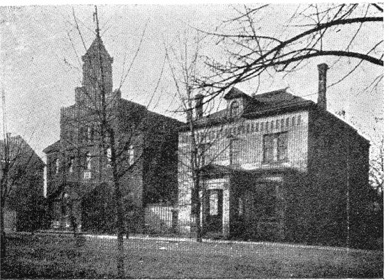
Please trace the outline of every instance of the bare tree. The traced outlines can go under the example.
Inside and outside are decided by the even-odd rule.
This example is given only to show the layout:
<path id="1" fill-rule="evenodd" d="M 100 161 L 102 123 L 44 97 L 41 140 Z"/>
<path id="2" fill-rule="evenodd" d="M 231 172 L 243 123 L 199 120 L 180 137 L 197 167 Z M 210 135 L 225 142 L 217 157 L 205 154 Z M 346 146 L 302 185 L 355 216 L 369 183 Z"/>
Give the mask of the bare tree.
<path id="1" fill-rule="evenodd" d="M 276 72 L 288 73 L 299 70 L 305 63 L 314 58 L 331 56 L 336 58 L 336 63 L 345 58 L 355 60 L 356 64 L 352 66 L 348 76 L 353 72 L 363 63 L 367 63 L 380 67 L 384 65 L 383 54 L 383 38 L 377 38 L 372 41 L 367 41 L 363 33 L 364 28 L 378 31 L 383 30 L 383 4 L 313 4 L 298 7 L 286 24 L 276 32 L 265 31 L 264 24 L 271 20 L 267 13 L 278 6 L 265 5 L 257 7 L 244 6 L 243 10 L 237 9 L 238 16 L 230 20 L 225 21 L 222 25 L 224 31 L 218 32 L 205 32 L 215 36 L 217 43 L 223 45 L 229 57 L 228 62 L 221 63 L 217 59 L 209 58 L 207 63 L 216 74 L 203 80 L 203 84 L 217 88 L 221 91 L 232 85 L 258 77 L 263 74 L 271 75 Z M 382 80 L 383 74 L 375 80 L 376 84 Z"/>
<path id="2" fill-rule="evenodd" d="M 87 49 L 74 12 L 75 26 L 82 41 L 86 53 L 83 57 L 83 86 L 76 89 L 76 105 L 64 108 L 61 113 L 62 122 L 61 133 L 63 177 L 63 183 L 66 183 L 66 169 L 74 169 L 77 174 L 78 182 L 82 182 L 83 176 L 90 176 L 92 161 L 98 161 L 97 179 L 95 183 L 99 184 L 113 182 L 113 199 L 115 206 L 115 215 L 117 238 L 117 269 L 119 278 L 125 278 L 123 236 L 125 232 L 125 214 L 123 202 L 129 194 L 129 190 L 123 185 L 126 180 L 138 171 L 138 164 L 147 157 L 160 151 L 165 140 L 164 128 L 156 114 L 148 112 L 147 107 L 122 99 L 120 89 L 112 91 L 112 74 L 111 67 L 112 59 L 106 51 L 101 39 L 96 6 L 94 16 L 96 23 L 96 37 L 90 48 Z M 121 77 L 120 86 L 125 82 L 140 48 L 139 47 L 130 66 Z M 147 139 L 149 134 L 157 130 L 161 132 L 153 135 L 153 142 Z M 159 77 L 155 91 L 157 91 L 161 76 Z M 143 34 L 140 43 L 141 45 Z"/>
<path id="3" fill-rule="evenodd" d="M 179 182 L 179 207 L 191 207 L 190 221 L 191 227 L 195 222 L 195 233 L 197 242 L 202 242 L 204 230 L 202 223 L 202 209 L 206 191 L 205 185 L 203 182 L 204 169 L 217 161 L 229 148 L 229 144 L 221 143 L 223 128 L 222 126 L 215 128 L 208 118 L 220 105 L 213 98 L 213 92 L 208 88 L 203 88 L 198 83 L 198 78 L 206 72 L 202 67 L 202 44 L 205 37 L 198 34 L 191 36 L 187 33 L 181 36 L 178 36 L 180 44 L 178 48 L 170 47 L 165 47 L 167 57 L 173 82 L 176 90 L 175 95 L 180 101 L 176 113 L 184 113 L 186 116 L 186 125 L 183 126 L 180 136 L 178 149 L 179 181 L 183 180 L 188 182 L 189 188 L 184 187 L 185 182 Z M 189 201 L 185 197 L 190 193 L 191 198 Z M 219 120 L 225 119 L 226 115 L 221 115 Z M 218 119 L 214 115 L 213 120 Z"/>

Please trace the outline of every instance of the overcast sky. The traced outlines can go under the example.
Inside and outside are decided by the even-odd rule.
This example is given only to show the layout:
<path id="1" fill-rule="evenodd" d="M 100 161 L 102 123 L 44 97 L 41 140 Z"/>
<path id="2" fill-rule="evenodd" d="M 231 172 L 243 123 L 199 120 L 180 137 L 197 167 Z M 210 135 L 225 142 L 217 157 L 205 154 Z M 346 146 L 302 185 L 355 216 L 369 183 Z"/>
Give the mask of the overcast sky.
<path id="1" fill-rule="evenodd" d="M 0 17 L 1 85 L 6 97 L 7 125 L 9 133 L 22 135 L 41 157 L 43 149 L 59 139 L 59 127 L 60 108 L 74 104 L 74 88 L 81 85 L 80 57 L 86 52 L 74 22 L 73 9 L 80 25 L 80 29 L 87 48 L 93 42 L 95 26 L 93 19 L 94 6 L 36 6 L 0 7 Z M 211 31 L 223 21 L 236 15 L 233 5 L 188 5 L 184 6 L 170 5 L 130 5 L 126 6 L 114 5 L 99 5 L 98 9 L 103 41 L 110 55 L 114 58 L 113 69 L 114 88 L 118 87 L 122 73 L 129 67 L 145 29 L 145 34 L 139 53 L 122 87 L 122 97 L 146 105 L 149 101 L 157 83 L 160 72 L 164 68 L 164 74 L 150 109 L 162 114 L 178 118 L 171 110 L 178 102 L 175 97 L 173 84 L 169 74 L 169 69 L 164 61 L 164 42 L 169 45 L 179 46 L 177 35 L 192 27 Z M 359 70 L 341 83 L 328 89 L 328 109 L 332 112 L 345 110 L 348 119 L 352 120 L 364 136 L 372 136 L 374 127 L 381 129 L 375 122 L 375 117 L 383 118 L 383 88 L 382 84 L 368 94 L 364 90 L 374 78 L 382 73 L 383 69 L 363 62 Z M 261 80 L 258 93 L 281 88 L 288 87 L 291 93 L 316 101 L 317 83 L 318 76 L 316 64 L 323 62 L 332 65 L 333 60 L 327 58 L 314 61 L 298 72 L 290 76 L 275 75 L 273 79 Z M 267 29 L 276 31 L 296 7 L 279 5 L 270 11 L 269 20 L 265 25 Z M 347 61 L 345 65 L 332 66 L 328 74 L 328 84 L 335 82 L 351 69 L 351 65 L 355 65 L 355 61 Z M 236 86 L 249 93 L 253 93 L 257 85 L 256 81 Z M 205 47 L 205 53 L 211 56 L 219 57 L 218 47 L 212 44 Z M 362 30 L 368 41 L 371 36 L 383 36 L 383 30 Z"/>

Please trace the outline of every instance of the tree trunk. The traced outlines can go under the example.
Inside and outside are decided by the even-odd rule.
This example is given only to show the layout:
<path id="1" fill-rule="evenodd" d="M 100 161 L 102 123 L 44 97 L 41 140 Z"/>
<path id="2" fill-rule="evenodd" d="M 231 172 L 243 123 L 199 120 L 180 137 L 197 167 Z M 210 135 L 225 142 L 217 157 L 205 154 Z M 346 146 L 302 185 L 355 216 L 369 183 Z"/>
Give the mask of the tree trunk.
<path id="1" fill-rule="evenodd" d="M 114 184 L 115 194 L 115 200 L 117 219 L 117 264 L 118 278 L 125 278 L 124 259 L 124 246 L 123 242 L 124 228 L 124 217 L 123 212 L 122 197 L 120 188 L 118 172 L 117 167 L 117 161 L 115 145 L 115 141 L 114 132 L 111 128 L 110 135 L 111 159 Z"/>
<path id="2" fill-rule="evenodd" d="M 201 204 L 199 192 L 200 192 L 200 176 L 198 172 L 195 172 L 194 189 L 194 194 L 195 214 L 196 236 L 196 241 L 198 242 L 202 242 L 202 231 L 200 215 L 201 215 Z"/>
<path id="3" fill-rule="evenodd" d="M 5 232 L 4 215 L 4 209 L 5 211 L 4 203 L 1 203 L 1 239 L 1 263 L 3 263 L 5 259 L 6 255 L 6 236 Z"/>

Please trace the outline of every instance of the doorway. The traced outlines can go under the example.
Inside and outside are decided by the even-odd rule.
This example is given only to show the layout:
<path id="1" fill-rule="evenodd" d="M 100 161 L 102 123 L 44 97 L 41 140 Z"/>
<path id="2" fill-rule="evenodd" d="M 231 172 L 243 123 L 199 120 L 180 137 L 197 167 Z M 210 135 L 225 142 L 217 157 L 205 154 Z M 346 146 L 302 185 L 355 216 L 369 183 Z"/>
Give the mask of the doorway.
<path id="1" fill-rule="evenodd" d="M 222 223 L 223 211 L 223 189 L 215 189 L 206 191 L 205 206 L 205 226 L 206 232 L 215 232 L 222 233 L 222 229 L 223 221 Z"/>

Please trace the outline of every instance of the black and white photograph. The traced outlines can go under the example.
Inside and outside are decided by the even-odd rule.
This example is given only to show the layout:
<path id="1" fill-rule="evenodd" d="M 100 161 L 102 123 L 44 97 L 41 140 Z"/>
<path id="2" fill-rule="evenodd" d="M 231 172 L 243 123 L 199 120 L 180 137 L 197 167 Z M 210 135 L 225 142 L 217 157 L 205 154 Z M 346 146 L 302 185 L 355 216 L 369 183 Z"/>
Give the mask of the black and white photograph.
<path id="1" fill-rule="evenodd" d="M 384 3 L 350 2 L 313 2 L 177 2 L 113 3 L 99 1 L 87 3 L 7 2 L 0 4 L 0 88 L 1 279 L 195 279 L 384 278 Z"/>

